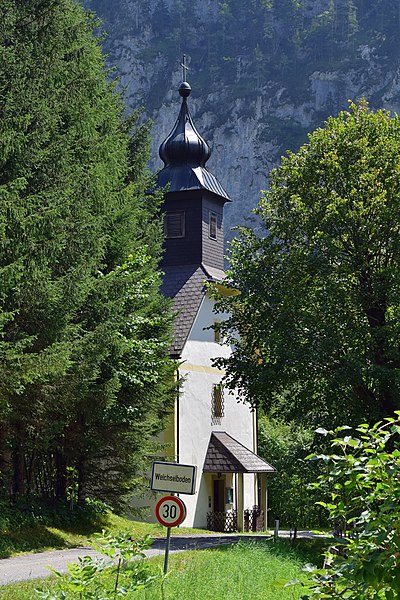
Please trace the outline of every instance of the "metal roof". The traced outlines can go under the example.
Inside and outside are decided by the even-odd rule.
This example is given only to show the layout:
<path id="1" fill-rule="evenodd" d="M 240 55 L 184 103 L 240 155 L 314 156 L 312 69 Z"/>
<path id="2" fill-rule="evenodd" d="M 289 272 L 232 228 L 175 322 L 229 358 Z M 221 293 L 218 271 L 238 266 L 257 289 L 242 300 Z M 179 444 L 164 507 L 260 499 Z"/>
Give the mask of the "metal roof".
<path id="1" fill-rule="evenodd" d="M 201 189 L 209 191 L 223 198 L 231 203 L 231 199 L 215 176 L 204 167 L 198 166 L 181 165 L 177 166 L 167 166 L 157 173 L 156 188 L 162 188 L 168 185 L 168 192 L 177 192 Z"/>
<path id="2" fill-rule="evenodd" d="M 182 98 L 182 102 L 179 114 L 173 129 L 160 146 L 159 154 L 164 163 L 164 168 L 157 174 L 157 187 L 161 188 L 169 185 L 168 192 L 176 192 L 200 189 L 205 189 L 221 197 L 226 201 L 231 201 L 229 196 L 214 175 L 204 167 L 211 154 L 211 150 L 207 143 L 198 132 L 192 120 L 188 106 L 187 99 L 191 91 L 190 85 L 184 80 L 178 90 Z"/>
<path id="3" fill-rule="evenodd" d="M 276 472 L 275 468 L 263 459 L 244 446 L 225 432 L 212 432 L 204 463 L 203 472 L 231 472 L 256 473 L 267 472 L 271 473 Z"/>

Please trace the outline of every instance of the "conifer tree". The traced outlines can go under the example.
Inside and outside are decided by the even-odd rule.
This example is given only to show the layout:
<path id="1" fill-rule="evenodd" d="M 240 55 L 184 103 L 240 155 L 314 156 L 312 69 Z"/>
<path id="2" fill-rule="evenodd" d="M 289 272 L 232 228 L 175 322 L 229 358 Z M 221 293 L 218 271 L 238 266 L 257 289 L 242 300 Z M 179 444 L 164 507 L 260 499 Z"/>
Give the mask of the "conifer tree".
<path id="1" fill-rule="evenodd" d="M 88 492 L 111 501 L 130 491 L 150 436 L 160 430 L 172 395 L 168 381 L 174 367 L 167 356 L 170 322 L 169 310 L 158 291 L 157 263 L 160 250 L 160 232 L 153 218 L 157 209 L 157 197 L 149 201 L 145 194 L 150 182 L 145 172 L 148 144 L 148 127 L 138 125 L 138 114 L 124 118 L 123 104 L 105 70 L 98 39 L 93 36 L 99 22 L 72 0 L 5 0 L 0 4 L 0 281 L 0 470 L 4 494 L 19 497 L 29 493 L 65 500 L 67 490 L 67 473 L 77 474 L 81 502 Z M 98 486 L 100 469 L 102 486 Z"/>

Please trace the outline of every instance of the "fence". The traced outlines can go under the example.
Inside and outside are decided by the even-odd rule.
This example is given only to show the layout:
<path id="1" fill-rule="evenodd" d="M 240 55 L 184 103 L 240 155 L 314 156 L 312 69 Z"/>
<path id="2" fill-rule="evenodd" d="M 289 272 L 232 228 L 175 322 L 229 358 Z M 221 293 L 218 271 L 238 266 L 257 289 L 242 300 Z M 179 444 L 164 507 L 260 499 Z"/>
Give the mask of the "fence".
<path id="1" fill-rule="evenodd" d="M 264 519 L 264 513 L 259 506 L 253 506 L 253 509 L 246 509 L 244 512 L 244 532 L 259 532 L 265 530 Z"/>
<path id="2" fill-rule="evenodd" d="M 230 511 L 218 512 L 207 512 L 207 528 L 211 531 L 225 532 L 229 533 L 238 531 L 237 524 L 237 510 L 228 510 Z"/>

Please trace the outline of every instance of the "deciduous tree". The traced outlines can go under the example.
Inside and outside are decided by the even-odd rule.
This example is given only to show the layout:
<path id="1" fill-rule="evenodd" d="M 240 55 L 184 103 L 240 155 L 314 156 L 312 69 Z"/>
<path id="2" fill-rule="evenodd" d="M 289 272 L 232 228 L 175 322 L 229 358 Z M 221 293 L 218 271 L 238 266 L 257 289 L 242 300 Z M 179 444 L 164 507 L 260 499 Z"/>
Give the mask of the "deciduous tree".
<path id="1" fill-rule="evenodd" d="M 232 316 L 225 326 L 227 338 L 234 346 L 232 357 L 219 362 L 227 371 L 227 385 L 239 387 L 247 401 L 290 417 L 320 423 L 356 422 L 362 417 L 372 421 L 376 416 L 391 415 L 400 405 L 400 152 L 400 123 L 398 117 L 382 110 L 370 111 L 365 101 L 360 101 L 309 135 L 309 142 L 296 153 L 288 153 L 280 167 L 271 173 L 271 191 L 265 192 L 257 211 L 263 221 L 264 231 L 260 236 L 250 229 L 241 229 L 238 237 L 232 244 L 229 278 L 231 285 L 239 287 L 241 293 L 219 301 L 219 307 L 231 310 Z"/>
<path id="2" fill-rule="evenodd" d="M 326 454 L 308 457 L 322 460 L 328 467 L 328 473 L 321 476 L 316 488 L 325 490 L 327 485 L 332 489 L 330 501 L 319 503 L 328 511 L 331 521 L 342 524 L 345 533 L 347 526 L 352 535 L 335 540 L 335 545 L 325 554 L 325 568 L 314 571 L 309 587 L 311 592 L 303 597 L 322 598 L 345 598 L 357 600 L 376 598 L 396 599 L 400 597 L 400 539 L 399 535 L 400 525 L 398 502 L 400 491 L 399 410 L 394 417 L 372 425 L 362 424 L 352 431 L 350 427 L 340 427 L 331 432 L 321 430 L 326 435 L 332 436 L 330 451 Z"/>

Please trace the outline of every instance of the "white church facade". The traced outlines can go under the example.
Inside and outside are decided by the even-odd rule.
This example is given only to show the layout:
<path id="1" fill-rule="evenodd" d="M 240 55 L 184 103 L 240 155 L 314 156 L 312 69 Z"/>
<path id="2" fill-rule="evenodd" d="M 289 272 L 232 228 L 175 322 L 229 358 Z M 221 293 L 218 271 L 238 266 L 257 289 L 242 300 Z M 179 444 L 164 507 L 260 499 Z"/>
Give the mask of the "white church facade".
<path id="1" fill-rule="evenodd" d="M 236 395 L 223 388 L 221 382 L 224 374 L 213 365 L 213 359 L 230 353 L 230 348 L 219 339 L 219 331 L 211 326 L 227 317 L 213 312 L 214 303 L 207 288 L 207 282 L 214 282 L 223 294 L 239 293 L 224 286 L 223 209 L 225 203 L 232 201 L 217 179 L 206 169 L 205 164 L 210 155 L 210 148 L 197 131 L 190 116 L 187 99 L 192 89 L 185 80 L 178 89 L 182 100 L 179 115 L 172 131 L 160 147 L 160 156 L 165 165 L 157 175 L 157 187 L 168 189 L 162 206 L 165 228 L 165 251 L 161 267 L 164 274 L 162 292 L 172 300 L 176 314 L 174 338 L 170 353 L 177 363 L 177 377 L 182 381 L 180 393 L 177 397 L 169 428 L 164 433 L 167 460 L 197 467 L 196 494 L 181 496 L 187 507 L 185 526 L 227 531 L 264 529 L 267 510 L 267 477 L 276 470 L 257 454 L 257 431 L 256 414 L 245 404 L 238 402 Z"/>

